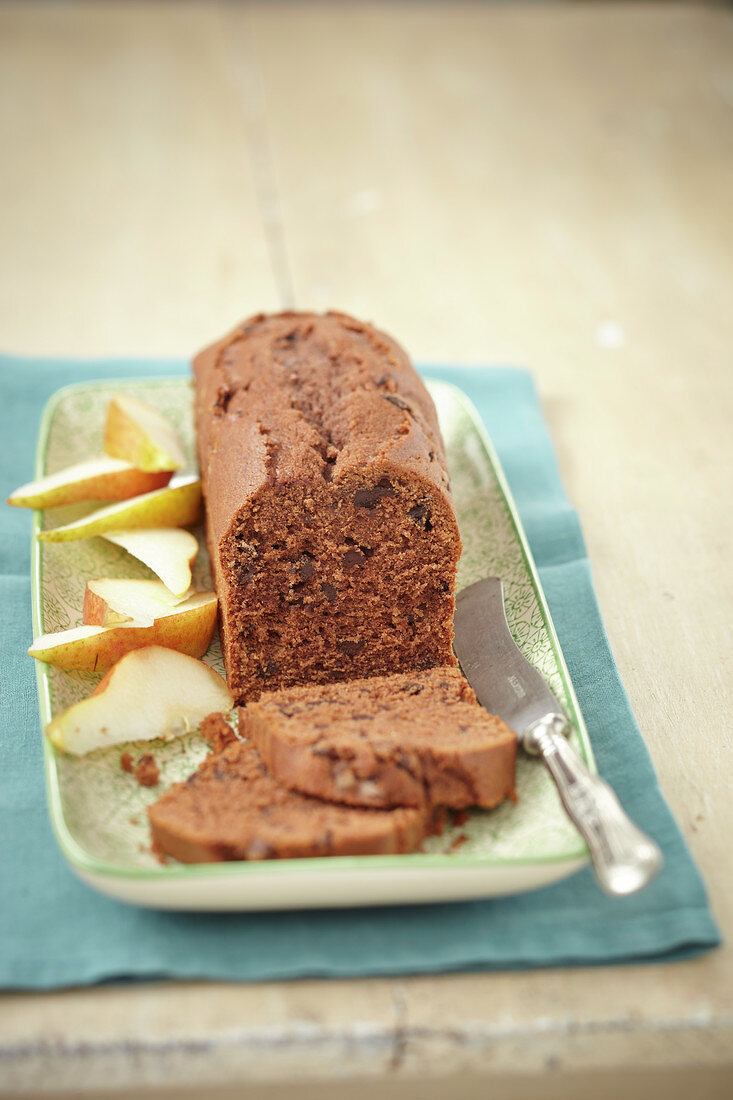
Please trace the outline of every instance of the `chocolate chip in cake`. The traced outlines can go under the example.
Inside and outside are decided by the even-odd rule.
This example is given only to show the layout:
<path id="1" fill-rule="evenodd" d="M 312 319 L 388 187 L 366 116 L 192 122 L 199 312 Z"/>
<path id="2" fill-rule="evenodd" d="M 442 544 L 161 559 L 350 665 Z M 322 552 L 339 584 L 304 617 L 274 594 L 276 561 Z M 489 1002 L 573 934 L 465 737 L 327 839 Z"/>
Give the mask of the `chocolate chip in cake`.
<path id="1" fill-rule="evenodd" d="M 421 502 L 410 509 L 408 513 L 409 518 L 418 526 L 423 528 L 426 532 L 432 530 L 431 514 L 427 502 Z"/>
<path id="2" fill-rule="evenodd" d="M 234 390 L 227 385 L 223 385 L 218 388 L 215 408 L 221 414 L 226 414 L 230 400 L 234 395 Z"/>
<path id="3" fill-rule="evenodd" d="M 396 407 L 408 413 L 412 419 L 415 419 L 411 406 L 401 398 L 393 394 L 387 394 L 384 398 Z"/>
<path id="4" fill-rule="evenodd" d="M 381 499 L 391 496 L 395 496 L 396 492 L 391 482 L 387 479 L 383 478 L 374 486 L 370 488 L 357 490 L 354 495 L 354 504 L 358 507 L 362 507 L 371 510 L 375 508 Z"/>
<path id="5" fill-rule="evenodd" d="M 261 679 L 267 679 L 276 676 L 279 671 L 279 667 L 276 661 L 269 661 L 264 665 L 260 663 L 257 667 L 257 676 Z"/>
<path id="6" fill-rule="evenodd" d="M 299 575 L 300 582 L 304 582 L 312 578 L 315 572 L 315 568 L 312 555 L 306 551 L 301 556 L 298 560 L 292 563 L 290 571 Z"/>
<path id="7" fill-rule="evenodd" d="M 335 587 L 331 584 L 325 582 L 321 584 L 321 588 L 328 601 L 332 603 L 336 601 L 338 593 Z"/>
<path id="8" fill-rule="evenodd" d="M 343 565 L 347 568 L 351 568 L 362 565 L 366 561 L 367 557 L 360 548 L 353 547 L 349 549 L 343 557 Z"/>

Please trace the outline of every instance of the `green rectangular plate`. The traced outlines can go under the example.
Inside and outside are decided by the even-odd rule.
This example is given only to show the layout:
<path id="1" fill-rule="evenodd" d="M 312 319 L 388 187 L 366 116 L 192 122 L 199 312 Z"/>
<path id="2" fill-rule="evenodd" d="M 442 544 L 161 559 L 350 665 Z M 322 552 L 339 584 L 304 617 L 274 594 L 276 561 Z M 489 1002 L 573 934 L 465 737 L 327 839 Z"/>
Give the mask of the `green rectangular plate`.
<path id="1" fill-rule="evenodd" d="M 467 821 L 425 841 L 421 852 L 400 856 L 329 858 L 198 865 L 160 864 L 150 849 L 146 807 L 165 786 L 188 775 L 206 754 L 207 743 L 195 732 L 172 742 L 145 742 L 161 768 L 161 787 L 146 790 L 120 767 L 121 748 L 104 749 L 80 758 L 59 754 L 45 741 L 47 790 L 51 819 L 60 846 L 71 867 L 88 883 L 107 894 L 135 904 L 176 909 L 241 910 L 434 902 L 493 896 L 535 889 L 571 874 L 587 862 L 587 849 L 565 814 L 542 763 L 520 756 L 517 777 L 518 804 L 506 803 L 494 811 L 471 811 Z M 459 568 L 459 589 L 486 575 L 499 575 L 504 581 L 509 625 L 522 652 L 540 670 L 563 705 L 572 726 L 574 746 L 594 771 L 591 748 L 524 532 L 499 462 L 477 412 L 465 395 L 451 384 L 428 384 L 440 417 L 464 549 Z M 175 425 L 185 443 L 192 469 L 195 461 L 190 384 L 183 379 L 81 384 L 59 391 L 48 404 L 41 427 L 37 463 L 38 478 L 101 452 L 105 408 L 111 395 L 124 389 L 158 407 Z M 119 548 L 100 538 L 64 543 L 38 542 L 35 534 L 46 526 L 58 526 L 93 509 L 87 504 L 35 513 L 33 563 L 34 635 L 79 626 L 86 580 L 101 577 L 146 577 L 150 571 Z M 59 711 L 90 694 L 100 677 L 36 664 L 42 727 Z M 211 586 L 202 530 L 196 531 L 202 547 L 193 570 L 196 587 Z M 205 660 L 223 673 L 220 648 L 215 638 Z"/>

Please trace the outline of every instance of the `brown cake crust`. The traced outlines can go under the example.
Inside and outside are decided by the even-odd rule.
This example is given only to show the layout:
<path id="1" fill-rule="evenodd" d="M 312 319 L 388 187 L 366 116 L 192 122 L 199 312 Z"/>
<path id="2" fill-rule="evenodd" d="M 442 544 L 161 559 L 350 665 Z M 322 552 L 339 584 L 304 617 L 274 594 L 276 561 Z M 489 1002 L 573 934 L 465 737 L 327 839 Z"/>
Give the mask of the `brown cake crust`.
<path id="1" fill-rule="evenodd" d="M 240 731 L 254 741 L 270 772 L 289 788 L 320 798 L 352 805 L 379 807 L 439 805 L 459 809 L 475 805 L 490 809 L 514 793 L 516 736 L 502 720 L 485 712 L 458 668 L 447 668 L 312 687 L 296 687 L 268 694 L 240 710 Z"/>
<path id="2" fill-rule="evenodd" d="M 403 808 L 389 811 L 336 806 L 289 791 L 270 776 L 253 743 L 235 741 L 207 758 L 186 782 L 176 784 L 148 808 L 154 849 L 185 863 L 376 854 L 394 854 L 412 851 L 426 835 L 431 820 L 427 811 Z"/>
<path id="3" fill-rule="evenodd" d="M 322 315 L 291 313 L 253 317 L 195 359 L 195 413 L 212 570 L 219 601 L 224 656 L 231 689 L 239 702 L 257 698 L 262 692 L 298 683 L 319 683 L 456 663 L 452 651 L 455 573 L 461 548 L 437 418 L 430 396 L 399 345 L 370 326 L 337 312 Z"/>

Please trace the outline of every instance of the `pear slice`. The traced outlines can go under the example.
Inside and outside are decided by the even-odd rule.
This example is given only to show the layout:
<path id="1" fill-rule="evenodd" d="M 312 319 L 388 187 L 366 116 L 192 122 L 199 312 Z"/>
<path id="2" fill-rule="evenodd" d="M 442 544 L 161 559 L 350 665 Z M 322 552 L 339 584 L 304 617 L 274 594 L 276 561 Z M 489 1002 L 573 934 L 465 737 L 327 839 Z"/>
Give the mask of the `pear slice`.
<path id="1" fill-rule="evenodd" d="M 104 455 L 72 466 L 48 476 L 27 484 L 14 491 L 7 501 L 9 505 L 36 509 L 49 508 L 85 501 L 122 500 L 159 489 L 167 485 L 171 477 L 171 472 L 145 472 L 122 460 Z"/>
<path id="2" fill-rule="evenodd" d="M 182 468 L 186 461 L 182 446 L 171 424 L 162 414 L 138 398 L 128 394 L 117 394 L 111 400 L 108 407 L 104 431 L 104 450 L 109 455 L 129 461 L 141 470 L 150 471 L 177 470 Z"/>
<path id="3" fill-rule="evenodd" d="M 83 620 L 84 625 L 110 626 L 132 621 L 141 626 L 151 626 L 155 620 L 167 615 L 184 601 L 196 594 L 191 590 L 181 595 L 174 595 L 160 580 L 148 580 L 103 578 L 87 581 L 83 609 Z"/>
<path id="4" fill-rule="evenodd" d="M 201 657 L 208 648 L 216 624 L 217 600 L 214 592 L 201 592 L 170 608 L 153 621 L 152 625 L 142 625 L 134 621 L 124 622 L 108 626 L 88 625 L 39 636 L 28 650 L 29 655 L 38 660 L 66 670 L 105 671 L 128 652 L 150 646 L 164 646 L 195 657 Z"/>
<path id="5" fill-rule="evenodd" d="M 151 569 L 163 582 L 174 595 L 180 595 L 187 592 L 192 582 L 191 568 L 198 551 L 198 541 L 189 531 L 171 527 L 133 529 L 104 533 L 102 537 L 124 549 Z"/>
<path id="6" fill-rule="evenodd" d="M 168 740 L 194 729 L 212 712 L 227 712 L 233 707 L 233 698 L 223 678 L 203 662 L 166 648 L 150 646 L 127 654 L 107 674 L 90 697 L 72 706 L 54 718 L 46 727 L 46 734 L 59 751 L 80 755 L 104 747 L 126 742 L 162 738 Z"/>
<path id="7" fill-rule="evenodd" d="M 184 526 L 196 522 L 199 514 L 201 495 L 201 482 L 196 476 L 178 480 L 167 487 L 102 508 L 70 524 L 40 532 L 38 536 L 41 540 L 53 542 L 72 541 L 121 529 L 153 527 L 173 527 Z"/>

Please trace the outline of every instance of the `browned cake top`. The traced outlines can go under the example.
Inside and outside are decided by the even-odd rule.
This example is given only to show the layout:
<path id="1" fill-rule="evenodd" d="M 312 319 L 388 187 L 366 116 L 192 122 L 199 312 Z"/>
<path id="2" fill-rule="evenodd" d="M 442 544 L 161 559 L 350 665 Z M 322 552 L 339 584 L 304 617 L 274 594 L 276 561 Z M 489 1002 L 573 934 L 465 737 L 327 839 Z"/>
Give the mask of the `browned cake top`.
<path id="1" fill-rule="evenodd" d="M 244 711 L 245 719 L 256 715 L 275 723 L 280 733 L 311 745 L 325 754 L 337 745 L 342 750 L 348 746 L 357 756 L 369 741 L 370 751 L 389 755 L 416 742 L 442 746 L 452 743 L 468 750 L 485 746 L 488 740 L 512 740 L 515 736 L 503 722 L 480 706 L 472 689 L 457 667 L 441 667 L 426 671 L 375 677 L 339 683 L 288 688 L 264 695 Z"/>
<path id="2" fill-rule="evenodd" d="M 444 450 L 432 401 L 399 344 L 370 325 L 340 313 L 315 314 L 290 312 L 252 317 L 220 341 L 199 354 L 194 361 L 197 389 L 197 425 L 201 467 L 207 494 L 208 520 L 213 541 L 222 538 L 241 503 L 269 481 L 315 482 L 351 480 L 376 463 L 399 471 L 416 473 L 442 491 L 449 485 Z"/>

